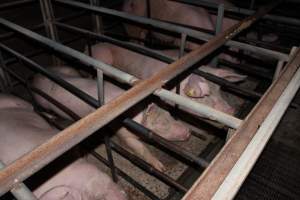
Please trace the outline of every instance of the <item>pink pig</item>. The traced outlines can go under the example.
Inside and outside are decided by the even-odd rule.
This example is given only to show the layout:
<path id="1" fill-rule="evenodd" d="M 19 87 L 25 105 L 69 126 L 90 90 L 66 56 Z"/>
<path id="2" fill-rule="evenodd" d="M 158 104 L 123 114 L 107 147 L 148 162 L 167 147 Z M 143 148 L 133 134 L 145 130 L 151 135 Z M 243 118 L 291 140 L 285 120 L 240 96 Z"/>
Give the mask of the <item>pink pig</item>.
<path id="1" fill-rule="evenodd" d="M 100 43 L 92 47 L 92 55 L 94 58 L 118 68 L 141 79 L 144 79 L 156 73 L 167 65 L 167 64 L 157 60 L 131 51 L 117 46 L 105 43 Z M 218 110 L 225 112 L 229 114 L 234 114 L 234 109 L 222 98 L 219 86 L 197 75 L 191 75 L 183 80 L 180 84 L 181 91 L 180 92 L 181 95 L 189 97 L 198 102 L 200 102 L 210 106 Z M 240 75 L 230 70 L 214 68 L 209 66 L 202 66 L 200 69 L 205 72 L 210 73 L 223 78 L 231 82 L 238 82 L 244 80 L 247 76 Z M 166 51 L 161 52 L 176 59 L 178 55 L 178 51 L 174 50 L 170 50 Z"/>
<path id="2" fill-rule="evenodd" d="M 190 130 L 183 124 L 173 119 L 169 113 L 161 109 L 154 104 L 151 104 L 145 111 L 133 111 L 133 120 L 141 124 L 154 131 L 166 139 L 172 141 L 186 141 L 190 136 Z M 74 111 L 79 116 L 83 117 L 94 111 L 95 109 L 84 102 L 50 80 L 38 75 L 34 80 L 33 85 L 42 90 L 57 100 L 61 103 Z M 121 141 L 125 143 L 131 150 L 156 168 L 162 171 L 164 168 L 163 164 L 155 157 L 152 154 L 144 144 L 139 139 L 139 138 L 124 127 L 119 126 L 120 123 L 115 123 L 110 127 L 113 127 Z M 69 72 L 72 68 L 65 66 L 59 66 L 50 68 L 58 74 L 65 80 L 94 97 L 97 98 L 97 84 L 96 80 L 81 77 L 73 71 L 71 76 Z M 105 81 L 104 84 L 104 99 L 106 103 L 122 94 L 125 91 L 109 82 Z M 36 96 L 37 101 L 44 107 L 58 113 L 63 116 L 68 117 L 60 110 L 52 104 L 40 97 Z"/>
<path id="3" fill-rule="evenodd" d="M 94 200 L 98 199 L 117 200 L 123 200 L 127 199 L 125 193 L 104 173 L 95 166 L 87 161 L 83 158 L 78 158 L 70 154 L 63 156 L 63 158 L 75 160 L 60 170 L 53 176 L 44 182 L 34 190 L 34 194 L 41 200 L 56 200 L 60 199 L 69 200 Z M 4 94 L 0 94 L 0 133 L 1 137 L 0 144 L 0 159 L 4 164 L 8 165 L 23 155 L 52 137 L 60 131 L 50 126 L 42 117 L 35 113 L 32 106 L 28 103 L 14 96 Z M 54 164 L 60 166 L 60 163 Z M 47 168 L 47 174 L 49 168 Z"/>

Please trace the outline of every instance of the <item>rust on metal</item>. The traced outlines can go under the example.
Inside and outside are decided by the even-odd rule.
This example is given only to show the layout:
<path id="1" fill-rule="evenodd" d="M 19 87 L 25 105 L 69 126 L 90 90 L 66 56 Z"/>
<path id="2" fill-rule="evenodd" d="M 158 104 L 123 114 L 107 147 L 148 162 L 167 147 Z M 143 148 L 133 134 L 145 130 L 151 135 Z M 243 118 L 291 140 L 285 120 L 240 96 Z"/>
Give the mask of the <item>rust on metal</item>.
<path id="1" fill-rule="evenodd" d="M 273 6 L 268 8 L 259 10 L 254 16 L 249 17 L 208 41 L 208 42 L 192 52 L 184 56 L 175 62 L 169 65 L 158 73 L 148 79 L 138 82 L 135 86 L 107 104 L 103 106 L 59 133 L 52 138 L 17 160 L 7 167 L 0 171 L 0 195 L 12 188 L 15 179 L 22 181 L 28 177 L 77 144 L 97 130 L 105 125 L 132 106 L 151 94 L 164 85 L 165 81 L 168 81 L 195 64 L 208 55 L 220 47 L 226 42 L 242 30 L 238 28 L 243 24 L 243 30 L 247 28 L 258 19 L 273 8 Z M 244 23 L 248 21 L 250 23 Z"/>
<path id="2" fill-rule="evenodd" d="M 184 200 L 207 200 L 212 198 L 214 194 L 225 179 L 228 174 L 243 152 L 254 136 L 261 124 L 267 116 L 278 99 L 294 75 L 296 71 L 300 68 L 300 49 L 294 57 L 286 66 L 280 77 L 274 82 L 262 98 L 251 112 L 247 117 L 241 126 L 234 135 L 223 148 L 222 150 L 213 161 L 212 163 L 205 171 L 202 175 L 196 182 L 190 191 L 185 196 Z"/>

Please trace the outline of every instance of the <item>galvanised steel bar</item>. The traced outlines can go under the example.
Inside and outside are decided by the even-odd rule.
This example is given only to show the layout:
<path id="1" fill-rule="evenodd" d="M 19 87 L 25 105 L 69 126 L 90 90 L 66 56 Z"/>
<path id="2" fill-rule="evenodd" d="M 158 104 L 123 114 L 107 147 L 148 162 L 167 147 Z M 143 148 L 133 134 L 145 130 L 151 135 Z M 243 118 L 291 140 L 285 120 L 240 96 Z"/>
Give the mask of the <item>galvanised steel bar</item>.
<path id="1" fill-rule="evenodd" d="M 52 49 L 57 52 L 61 53 L 79 61 L 85 65 L 92 66 L 103 71 L 107 76 L 112 77 L 122 82 L 130 85 L 134 85 L 140 81 L 140 80 L 133 76 L 115 68 L 108 65 L 100 61 L 94 59 L 82 53 L 65 46 L 64 46 L 49 39 L 19 26 L 8 21 L 0 18 L 0 24 L 4 25 L 9 28 L 19 33 Z M 176 103 L 184 108 L 193 107 L 197 113 L 206 118 L 220 122 L 232 128 L 236 128 L 241 124 L 241 120 L 211 108 L 203 104 L 199 104 L 192 100 L 188 98 L 178 95 L 172 94 L 174 93 L 162 89 L 154 94 L 166 100 L 169 100 Z M 246 28 L 254 21 L 247 24 L 241 29 L 237 29 L 234 34 L 229 35 L 225 38 L 218 39 L 220 40 L 213 42 L 216 48 L 222 46 L 222 39 L 226 41 L 245 28 Z M 229 34 L 230 30 L 222 34 Z M 208 51 L 207 51 L 202 55 L 205 57 Z M 178 71 L 180 74 L 184 69 Z M 209 50 L 214 51 L 211 47 Z M 196 59 L 194 62 L 196 63 Z M 238 25 L 235 26 L 238 27 Z"/>
<path id="2" fill-rule="evenodd" d="M 140 158 L 132 154 L 117 144 L 115 142 L 111 141 L 111 145 L 113 150 L 115 151 L 123 157 L 124 157 L 138 167 L 143 170 L 157 178 L 161 181 L 170 186 L 175 188 L 181 192 L 187 192 L 188 190 L 187 188 L 181 185 L 174 180 L 170 177 L 161 172 L 153 167 L 149 164 Z"/>
<path id="3" fill-rule="evenodd" d="M 21 6 L 32 3 L 36 2 L 36 0 L 21 0 L 12 2 L 6 3 L 4 3 L 0 4 L 0 10 L 8 9 L 12 8 L 16 8 L 17 6 Z"/>
<path id="4" fill-rule="evenodd" d="M 20 182 L 27 178 L 34 173 L 45 166 L 59 156 L 102 127 L 134 105 L 156 91 L 159 92 L 161 87 L 168 81 L 192 66 L 221 46 L 227 41 L 231 39 L 240 32 L 245 29 L 246 29 L 271 10 L 275 5 L 261 9 L 254 15 L 242 21 L 211 40 L 197 49 L 181 58 L 160 71 L 159 73 L 145 80 L 136 82 L 134 87 L 132 88 L 95 111 L 57 134 L 41 145 L 31 151 L 0 171 L 0 195 L 10 190 L 16 182 Z M 15 25 L 10 23 L 6 20 L 0 18 L 0 23 L 13 30 Z M 28 30 L 23 30 L 28 33 Z"/>
<path id="5" fill-rule="evenodd" d="M 17 200 L 38 200 L 33 193 L 29 190 L 25 184 L 21 182 L 21 183 L 16 184 L 10 191 Z M 0 170 L 5 168 L 5 164 L 0 160 Z"/>
<path id="6" fill-rule="evenodd" d="M 170 142 L 149 129 L 145 128 L 136 122 L 132 120 L 125 119 L 123 124 L 127 127 L 139 136 L 142 136 L 142 138 L 146 138 L 151 140 L 153 141 L 160 146 L 167 149 L 173 153 L 174 153 L 184 159 L 196 164 L 201 167 L 206 167 L 210 164 L 207 161 L 192 154 L 178 146 Z"/>
<path id="7" fill-rule="evenodd" d="M 116 173 L 139 190 L 148 197 L 152 200 L 160 200 L 160 198 L 158 197 L 153 193 L 136 181 L 120 169 L 117 166 L 116 169 Z M 93 151 L 90 153 L 97 159 L 103 163 L 108 167 L 109 167 L 109 162 L 99 154 L 97 152 Z"/>
<path id="8" fill-rule="evenodd" d="M 272 20 L 278 22 L 288 24 L 299 26 L 300 26 L 300 21 L 299 19 L 281 16 L 274 15 L 270 14 L 267 14 L 262 18 Z M 218 5 L 218 3 L 210 1 L 204 0 L 200 0 L 196 1 L 192 0 L 171 0 L 192 5 L 197 6 L 203 6 L 205 7 L 217 9 Z M 225 11 L 228 12 L 237 13 L 235 14 L 251 15 L 255 13 L 255 11 L 253 10 L 231 6 L 225 5 Z"/>
<path id="9" fill-rule="evenodd" d="M 191 37 L 196 39 L 201 40 L 207 41 L 214 37 L 214 35 L 201 32 L 170 23 L 165 22 L 144 17 L 137 16 L 122 12 L 114 10 L 101 7 L 95 7 L 84 3 L 76 2 L 68 0 L 54 0 L 54 1 L 62 4 L 80 8 L 105 15 L 108 15 L 120 18 L 129 21 L 148 26 L 150 26 L 177 33 L 179 34 L 184 33 Z M 224 45 L 236 47 L 241 49 L 246 50 L 280 60 L 287 60 L 288 55 L 282 53 L 264 49 L 244 43 L 236 42 L 237 41 L 228 40 Z"/>
<path id="10" fill-rule="evenodd" d="M 214 164 L 209 166 L 197 181 L 189 192 L 183 199 L 186 200 L 212 199 L 217 190 L 224 182 L 226 178 L 254 137 L 262 124 L 269 115 L 274 106 L 279 100 L 281 95 L 285 93 L 287 87 L 297 71 L 300 67 L 300 51 L 298 50 L 289 63 L 288 63 L 278 79 L 274 82 L 255 107 L 247 117 L 243 124 L 236 132 L 223 148 L 213 161 Z"/>
<path id="11" fill-rule="evenodd" d="M 176 60 L 164 54 L 157 51 L 152 50 L 148 48 L 137 45 L 128 42 L 124 42 L 113 39 L 105 36 L 99 35 L 95 33 L 69 25 L 68 25 L 61 23 L 56 23 L 58 27 L 60 27 L 87 35 L 96 39 L 114 44 L 134 51 L 151 57 L 167 63 L 169 64 L 175 61 Z M 242 95 L 248 97 L 258 100 L 261 95 L 258 95 L 254 92 L 244 90 L 235 85 L 231 83 L 226 82 L 226 84 L 224 84 L 225 80 L 223 80 L 223 79 L 210 74 L 208 79 L 214 81 L 212 82 L 222 83 L 223 87 L 225 87 L 229 89 L 229 90 Z M 186 35 L 183 34 L 182 44 L 183 43 L 184 45 L 185 41 Z M 181 46 L 180 55 L 183 55 L 184 50 Z M 198 74 L 203 72 L 196 70 L 195 69 L 194 73 Z"/>

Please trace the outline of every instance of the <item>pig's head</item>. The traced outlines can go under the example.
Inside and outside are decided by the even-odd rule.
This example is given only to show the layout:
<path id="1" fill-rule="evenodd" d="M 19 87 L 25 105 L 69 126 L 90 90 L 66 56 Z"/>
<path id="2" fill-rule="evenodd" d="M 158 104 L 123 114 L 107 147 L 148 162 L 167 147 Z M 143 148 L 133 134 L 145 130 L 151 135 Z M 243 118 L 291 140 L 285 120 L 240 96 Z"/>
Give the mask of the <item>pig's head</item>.
<path id="1" fill-rule="evenodd" d="M 195 75 L 192 75 L 187 78 L 187 81 L 183 85 L 183 89 L 184 95 L 191 98 L 195 101 L 202 103 L 211 107 L 215 109 L 229 114 L 235 114 L 235 109 L 227 103 L 227 101 L 221 96 L 220 86 L 199 76 Z M 215 68 L 208 66 L 204 66 L 200 68 L 205 72 L 209 73 L 224 79 L 230 82 L 239 82 L 245 80 L 247 76 L 242 75 L 238 74 L 233 71 L 225 69 Z"/>
<path id="2" fill-rule="evenodd" d="M 125 12 L 135 15 L 142 16 L 146 16 L 146 0 L 125 0 L 123 6 L 122 10 Z"/>
<path id="3" fill-rule="evenodd" d="M 151 104 L 147 109 L 144 114 L 143 121 L 142 119 L 142 124 L 162 137 L 168 140 L 173 141 L 183 141 L 187 140 L 190 136 L 190 130 L 182 123 L 175 120 L 170 114 L 170 113 L 160 108 L 154 104 Z"/>

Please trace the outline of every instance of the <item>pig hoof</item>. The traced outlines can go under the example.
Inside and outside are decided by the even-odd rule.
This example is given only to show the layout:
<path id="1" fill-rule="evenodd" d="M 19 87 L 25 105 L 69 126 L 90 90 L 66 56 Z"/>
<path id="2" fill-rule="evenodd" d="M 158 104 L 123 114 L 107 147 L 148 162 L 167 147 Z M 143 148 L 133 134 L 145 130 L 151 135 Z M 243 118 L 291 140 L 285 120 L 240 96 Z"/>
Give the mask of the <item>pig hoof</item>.
<path id="1" fill-rule="evenodd" d="M 155 162 L 153 166 L 158 170 L 161 172 L 167 171 L 166 170 L 166 169 L 164 165 L 159 161 L 156 162 L 156 164 Z"/>

